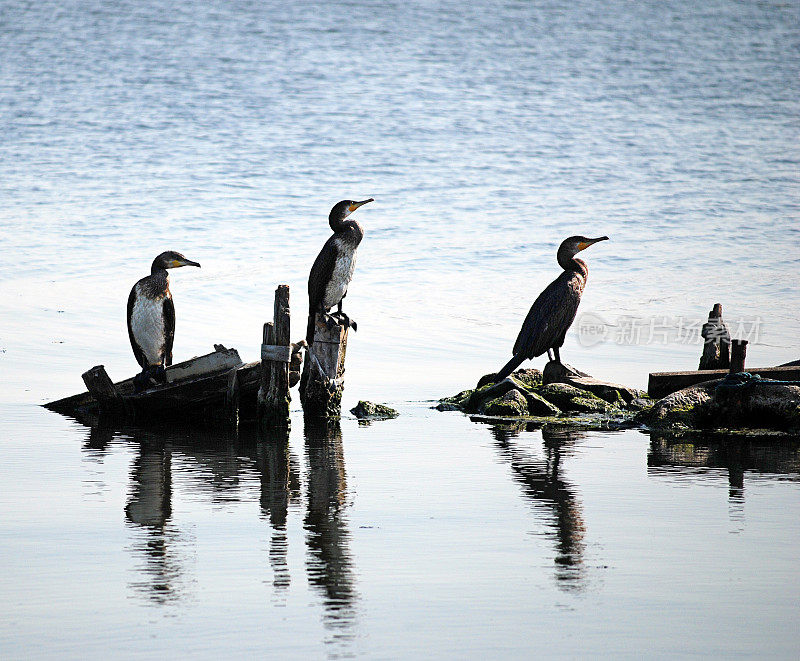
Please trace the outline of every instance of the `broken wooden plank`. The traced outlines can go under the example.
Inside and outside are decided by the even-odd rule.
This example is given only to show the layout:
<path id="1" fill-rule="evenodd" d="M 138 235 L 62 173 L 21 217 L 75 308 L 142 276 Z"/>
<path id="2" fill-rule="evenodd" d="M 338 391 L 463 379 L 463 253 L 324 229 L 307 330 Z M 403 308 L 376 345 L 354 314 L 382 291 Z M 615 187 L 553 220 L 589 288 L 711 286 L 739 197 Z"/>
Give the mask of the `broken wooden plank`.
<path id="1" fill-rule="evenodd" d="M 104 410 L 111 412 L 125 412 L 125 404 L 122 396 L 109 377 L 103 365 L 99 365 L 94 367 L 82 374 L 82 378 L 87 387 L 88 391 Z"/>
<path id="2" fill-rule="evenodd" d="M 235 349 L 221 348 L 212 353 L 197 357 L 166 368 L 167 382 L 172 383 L 200 376 L 204 376 L 223 371 L 243 365 L 238 353 Z"/>
<path id="3" fill-rule="evenodd" d="M 243 366 L 238 353 L 235 349 L 228 349 L 215 344 L 216 351 L 199 357 L 195 357 L 166 368 L 168 384 L 156 386 L 134 396 L 133 377 L 110 385 L 122 399 L 129 413 L 159 413 L 179 406 L 188 407 L 190 412 L 207 406 L 226 391 L 220 387 L 220 377 Z M 86 413 L 100 409 L 119 411 L 120 407 L 113 392 L 97 370 L 103 366 L 97 366 L 84 375 L 91 390 L 45 404 L 46 408 L 67 415 Z M 227 380 L 223 379 L 223 386 L 227 386 Z M 106 379 L 110 380 L 103 370 Z"/>
<path id="4" fill-rule="evenodd" d="M 724 378 L 729 372 L 728 368 L 715 370 L 685 371 L 652 373 L 649 375 L 648 390 L 650 397 L 659 399 L 684 388 L 711 380 Z M 782 367 L 750 368 L 746 370 L 752 374 L 757 374 L 764 378 L 790 381 L 800 379 L 800 367 L 794 366 Z"/>

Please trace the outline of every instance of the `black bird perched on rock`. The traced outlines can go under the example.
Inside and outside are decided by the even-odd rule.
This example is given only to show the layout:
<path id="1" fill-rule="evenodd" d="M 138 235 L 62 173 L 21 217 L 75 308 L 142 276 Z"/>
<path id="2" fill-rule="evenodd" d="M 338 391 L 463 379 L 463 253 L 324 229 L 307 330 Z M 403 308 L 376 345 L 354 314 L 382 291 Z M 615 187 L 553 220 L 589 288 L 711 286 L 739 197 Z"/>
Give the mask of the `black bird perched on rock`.
<path id="1" fill-rule="evenodd" d="M 566 333 L 575 318 L 588 275 L 588 266 L 582 259 L 574 258 L 576 254 L 593 244 L 609 238 L 605 236 L 593 239 L 582 236 L 572 236 L 562 242 L 557 253 L 557 261 L 564 270 L 537 298 L 528 312 L 513 349 L 514 357 L 496 374 L 495 381 L 499 382 L 513 372 L 523 361 L 540 355 L 546 352 L 552 361 L 551 348 L 555 355 L 555 360 L 560 363 L 559 348 L 563 345 Z"/>
<path id="2" fill-rule="evenodd" d="M 353 275 L 356 261 L 356 251 L 364 235 L 362 226 L 355 220 L 346 220 L 351 213 L 363 205 L 375 200 L 371 198 L 361 201 L 344 200 L 337 203 L 332 209 L 329 215 L 329 224 L 334 233 L 326 242 L 312 265 L 308 282 L 309 304 L 309 314 L 306 340 L 309 346 L 313 345 L 315 316 L 319 312 L 331 328 L 336 323 L 331 315 L 326 314 L 333 307 L 338 305 L 337 320 L 357 330 L 357 324 L 342 311 L 342 299 L 346 296 L 348 287 Z"/>
<path id="3" fill-rule="evenodd" d="M 175 311 L 169 284 L 167 269 L 185 266 L 194 266 L 201 267 L 199 263 L 187 259 L 179 253 L 172 251 L 166 251 L 157 256 L 151 265 L 151 274 L 139 280 L 133 287 L 128 298 L 127 311 L 127 323 L 130 342 L 137 361 L 143 369 L 134 379 L 135 392 L 140 392 L 146 388 L 151 377 L 161 383 L 166 383 L 165 366 L 172 365 L 172 353 L 175 325 Z"/>

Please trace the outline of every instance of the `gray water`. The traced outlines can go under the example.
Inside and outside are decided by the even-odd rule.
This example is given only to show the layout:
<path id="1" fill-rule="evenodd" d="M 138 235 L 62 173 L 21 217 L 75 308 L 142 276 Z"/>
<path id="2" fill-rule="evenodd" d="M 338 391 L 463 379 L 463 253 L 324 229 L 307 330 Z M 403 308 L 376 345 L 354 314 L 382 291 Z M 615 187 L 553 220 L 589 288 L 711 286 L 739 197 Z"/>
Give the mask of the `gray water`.
<path id="1" fill-rule="evenodd" d="M 554 251 L 562 238 L 576 233 L 612 238 L 584 253 L 592 271 L 577 321 L 562 351 L 564 359 L 599 377 L 643 387 L 650 371 L 695 368 L 701 350 L 697 330 L 713 303 L 721 302 L 734 333 L 749 339 L 748 365 L 765 366 L 798 359 L 798 217 L 800 10 L 796 3 L 764 2 L 326 2 L 6 2 L 0 3 L 0 389 L 2 442 L 0 652 L 6 658 L 251 654 L 291 657 L 642 656 L 797 656 L 798 447 L 743 444 L 734 451 L 693 438 L 676 447 L 638 432 L 570 434 L 482 427 L 459 415 L 430 412 L 426 400 L 459 391 L 505 362 L 529 303 L 558 272 Z M 367 232 L 344 309 L 360 323 L 349 347 L 345 409 L 361 398 L 390 402 L 402 411 L 400 419 L 363 428 L 346 416 L 337 432 L 307 431 L 297 416 L 288 442 L 178 430 L 87 427 L 36 406 L 83 389 L 79 373 L 100 362 L 116 380 L 136 371 L 123 323 L 127 292 L 161 250 L 177 249 L 204 266 L 172 272 L 177 313 L 175 360 L 205 353 L 218 341 L 254 360 L 277 283 L 291 285 L 294 337 L 304 334 L 305 277 L 328 232 L 326 216 L 334 201 L 376 198 L 357 213 Z"/>

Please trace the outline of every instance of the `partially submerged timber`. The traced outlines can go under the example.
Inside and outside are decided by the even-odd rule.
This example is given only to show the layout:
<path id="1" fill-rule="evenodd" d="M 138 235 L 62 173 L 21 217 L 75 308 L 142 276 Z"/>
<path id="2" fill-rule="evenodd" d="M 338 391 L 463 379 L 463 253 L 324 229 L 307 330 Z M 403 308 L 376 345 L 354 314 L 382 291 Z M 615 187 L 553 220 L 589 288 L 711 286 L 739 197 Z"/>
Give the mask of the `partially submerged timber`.
<path id="1" fill-rule="evenodd" d="M 290 389 L 300 381 L 301 402 L 308 417 L 338 418 L 340 414 L 347 335 L 347 326 L 320 323 L 320 315 L 315 315 L 315 345 L 309 348 L 305 341 L 292 344 L 290 340 L 289 286 L 281 285 L 275 291 L 274 321 L 264 324 L 260 361 L 244 363 L 236 350 L 216 344 L 214 352 L 167 367 L 165 371 L 165 384 L 157 383 L 140 392 L 136 388 L 135 377 L 113 383 L 102 364 L 95 366 L 82 375 L 88 391 L 46 404 L 46 408 L 62 414 L 80 418 L 102 414 L 138 421 L 175 419 L 204 423 L 210 421 L 236 425 L 240 419 L 256 419 L 264 426 L 272 428 L 289 427 Z M 303 352 L 308 354 L 301 383 Z"/>
<path id="2" fill-rule="evenodd" d="M 216 344 L 214 352 L 166 367 L 166 384 L 153 387 L 139 393 L 135 392 L 134 377 L 113 383 L 102 365 L 95 366 L 82 375 L 87 388 L 86 392 L 45 404 L 46 408 L 67 415 L 95 415 L 101 413 L 131 418 L 152 417 L 200 417 L 204 419 L 224 419 L 233 417 L 254 418 L 257 410 L 257 396 L 260 374 L 260 361 L 244 364 L 236 350 Z"/>

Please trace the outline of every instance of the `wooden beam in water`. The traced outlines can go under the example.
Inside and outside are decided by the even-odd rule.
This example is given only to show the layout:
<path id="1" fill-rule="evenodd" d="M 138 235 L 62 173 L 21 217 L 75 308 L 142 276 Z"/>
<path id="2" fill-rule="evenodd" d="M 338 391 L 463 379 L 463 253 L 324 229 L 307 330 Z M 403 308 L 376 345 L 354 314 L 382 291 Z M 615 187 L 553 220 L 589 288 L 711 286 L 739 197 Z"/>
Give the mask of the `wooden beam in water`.
<path id="1" fill-rule="evenodd" d="M 684 388 L 708 381 L 724 378 L 731 371 L 728 369 L 668 372 L 653 373 L 649 374 L 648 393 L 651 397 L 659 399 Z M 757 374 L 764 378 L 789 381 L 800 380 L 800 367 L 796 366 L 782 367 L 750 368 L 746 370 L 752 374 Z"/>

